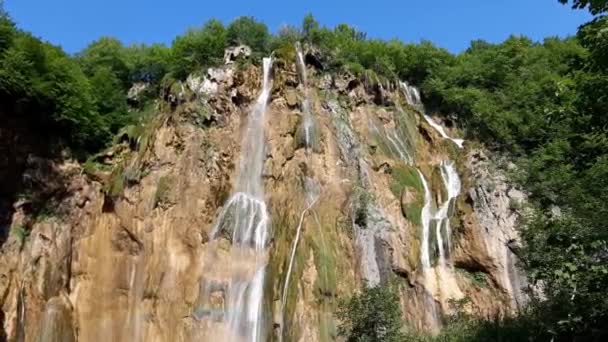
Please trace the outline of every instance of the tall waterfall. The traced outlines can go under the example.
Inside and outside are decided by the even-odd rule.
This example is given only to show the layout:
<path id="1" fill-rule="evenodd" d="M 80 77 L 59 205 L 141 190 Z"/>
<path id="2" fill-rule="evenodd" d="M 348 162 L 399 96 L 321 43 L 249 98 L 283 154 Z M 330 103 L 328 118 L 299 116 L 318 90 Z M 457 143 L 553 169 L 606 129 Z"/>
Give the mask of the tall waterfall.
<path id="1" fill-rule="evenodd" d="M 316 203 L 320 195 L 320 188 L 318 184 L 313 178 L 306 176 L 304 180 L 304 186 L 306 194 L 305 201 L 306 206 L 301 213 L 296 231 L 296 236 L 293 242 L 288 268 L 286 273 L 281 301 L 281 317 L 283 317 L 289 289 L 290 279 L 305 216 L 312 208 Z M 307 159 L 309 159 L 312 146 L 312 136 L 314 127 L 314 123 L 311 112 L 307 83 L 307 78 L 306 67 L 299 42 L 295 45 L 297 57 L 296 64 L 301 83 L 303 87 L 304 99 L 302 103 L 303 121 L 303 125 L 305 136 L 305 144 Z M 279 333 L 279 340 L 282 340 L 283 336 L 284 322 L 281 322 Z M 319 224 L 318 218 L 317 223 Z"/>
<path id="2" fill-rule="evenodd" d="M 231 264 L 247 266 L 235 267 L 229 271 L 229 282 L 224 310 L 224 321 L 228 326 L 229 331 L 243 341 L 260 341 L 265 339 L 263 309 L 263 291 L 267 261 L 266 249 L 270 233 L 270 221 L 264 197 L 262 174 L 265 155 L 265 136 L 264 129 L 266 108 L 271 89 L 270 73 L 272 65 L 272 58 L 263 58 L 263 79 L 262 90 L 249 116 L 249 120 L 243 140 L 235 192 L 226 204 L 212 233 L 214 238 L 223 233 L 230 233 L 232 238 Z M 254 272 L 247 269 L 254 266 Z"/>
<path id="3" fill-rule="evenodd" d="M 445 139 L 451 140 L 454 143 L 460 148 L 464 148 L 463 147 L 464 140 L 450 137 L 445 131 L 444 127 L 437 123 L 428 115 L 424 111 L 420 96 L 419 90 L 415 87 L 410 85 L 405 81 L 401 81 L 400 83 L 407 102 L 412 106 L 420 110 L 424 119 L 430 125 Z"/>

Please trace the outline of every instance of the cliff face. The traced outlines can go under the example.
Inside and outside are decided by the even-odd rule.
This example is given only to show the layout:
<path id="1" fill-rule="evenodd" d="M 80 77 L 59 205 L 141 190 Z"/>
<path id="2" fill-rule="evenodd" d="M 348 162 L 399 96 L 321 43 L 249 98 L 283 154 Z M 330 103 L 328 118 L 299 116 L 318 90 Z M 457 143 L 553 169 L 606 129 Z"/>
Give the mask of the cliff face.
<path id="1" fill-rule="evenodd" d="M 276 59 L 274 63 L 272 88 L 264 121 L 265 148 L 262 176 L 271 232 L 266 251 L 261 340 L 282 338 L 287 341 L 325 341 L 337 339 L 334 313 L 338 298 L 345 298 L 364 285 L 390 285 L 399 292 L 405 320 L 414 328 L 432 330 L 440 328 L 442 313 L 452 312 L 451 301 L 468 298 L 467 310 L 487 317 L 511 313 L 526 301 L 520 290 L 526 280 L 516 267 L 518 203 L 526 200 L 524 194 L 508 185 L 502 172 L 493 169 L 492 157 L 466 143 L 463 149 L 447 137 L 458 134 L 423 116 L 423 110 L 406 85 L 362 81 L 347 75 L 329 75 L 311 67 L 297 67 L 296 61 Z M 42 210 L 31 211 L 31 199 L 24 195 L 13 202 L 9 224 L 11 232 L 0 253 L 0 300 L 4 335 L 11 341 L 142 341 L 247 340 L 227 324 L 224 313 L 230 302 L 231 271 L 256 272 L 245 258 L 234 258 L 231 233 L 212 234 L 225 203 L 235 191 L 238 174 L 249 171 L 241 166 L 242 136 L 246 134 L 251 109 L 261 85 L 262 71 L 259 67 L 230 64 L 211 70 L 203 77 L 192 77 L 165 97 L 171 104 L 159 103 L 160 113 L 140 129 L 138 139 L 126 134 L 119 144 L 97 158 L 98 164 L 84 167 L 72 162 L 54 162 L 30 157 L 22 176 L 47 192 Z"/>

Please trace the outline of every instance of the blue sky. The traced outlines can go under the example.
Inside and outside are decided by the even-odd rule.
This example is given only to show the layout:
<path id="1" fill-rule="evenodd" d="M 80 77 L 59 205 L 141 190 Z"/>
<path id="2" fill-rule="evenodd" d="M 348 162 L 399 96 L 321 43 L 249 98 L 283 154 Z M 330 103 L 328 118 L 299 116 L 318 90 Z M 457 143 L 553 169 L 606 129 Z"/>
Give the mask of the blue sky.
<path id="1" fill-rule="evenodd" d="M 20 27 L 71 52 L 76 52 L 92 41 L 104 35 L 116 36 L 126 43 L 170 42 L 189 27 L 199 26 L 209 18 L 216 18 L 226 23 L 241 15 L 251 15 L 265 22 L 274 33 L 284 24 L 300 24 L 304 14 L 311 12 L 323 25 L 332 26 L 341 23 L 348 23 L 368 33 L 368 37 L 389 39 L 397 37 L 406 42 L 416 42 L 427 39 L 454 52 L 459 52 L 466 48 L 471 40 L 480 38 L 493 42 L 500 42 L 512 34 L 524 34 L 536 40 L 549 36 L 567 36 L 575 33 L 577 27 L 591 18 L 586 11 L 576 11 L 560 4 L 555 0 L 436 0 L 432 1 L 414 0 L 310 0 L 306 1 L 272 0 L 55 0 L 5 0 L 5 7 Z"/>

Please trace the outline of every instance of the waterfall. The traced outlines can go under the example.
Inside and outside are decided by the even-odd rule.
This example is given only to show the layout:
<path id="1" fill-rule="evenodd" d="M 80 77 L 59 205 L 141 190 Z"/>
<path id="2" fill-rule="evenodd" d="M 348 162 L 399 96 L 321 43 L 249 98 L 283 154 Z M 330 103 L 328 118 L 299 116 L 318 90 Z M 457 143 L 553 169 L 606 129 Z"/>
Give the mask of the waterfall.
<path id="1" fill-rule="evenodd" d="M 377 139 L 385 139 L 388 143 L 388 147 L 393 154 L 407 164 L 412 164 L 414 160 L 407 146 L 403 141 L 396 129 L 392 127 L 386 128 L 381 125 L 379 126 L 371 117 L 368 121 L 368 124 L 373 133 L 376 135 Z"/>
<path id="2" fill-rule="evenodd" d="M 437 272 L 443 272 L 450 254 L 451 244 L 451 232 L 449 219 L 453 211 L 455 198 L 460 194 L 461 183 L 453 162 L 451 161 L 444 161 L 440 163 L 441 176 L 447 192 L 447 197 L 433 214 L 432 209 L 432 194 L 428 184 L 422 172 L 418 169 L 418 173 L 424 189 L 424 204 L 421 213 L 422 234 L 421 249 L 421 257 L 422 271 L 425 283 L 430 289 L 434 289 L 442 285 L 429 274 L 431 267 L 430 248 L 431 250 L 430 235 L 431 223 L 435 221 L 436 237 L 436 242 L 438 254 L 438 267 Z M 439 326 L 440 322 L 437 305 L 432 297 L 432 293 L 429 294 L 425 300 L 428 308 L 428 317 L 430 326 L 435 327 Z"/>
<path id="3" fill-rule="evenodd" d="M 447 260 L 451 246 L 451 232 L 449 220 L 452 213 L 455 199 L 460 193 L 461 183 L 453 162 L 451 161 L 443 161 L 440 165 L 442 179 L 447 191 L 447 197 L 442 203 L 436 211 L 432 214 L 432 195 L 424 175 L 418 170 L 419 175 L 424 189 L 424 204 L 421 214 L 422 233 L 421 252 L 421 262 L 425 270 L 431 267 L 430 254 L 430 234 L 431 222 L 436 222 L 436 234 L 439 259 L 439 265 L 444 266 Z M 447 256 L 445 252 L 446 246 L 448 250 Z"/>
<path id="4" fill-rule="evenodd" d="M 460 193 L 461 183 L 453 162 L 451 161 L 443 161 L 440 166 L 442 179 L 447 191 L 447 197 L 436 212 L 434 218 L 437 222 L 436 226 L 437 232 L 437 242 L 439 253 L 439 263 L 443 266 L 445 265 L 451 248 L 451 231 L 449 219 L 452 213 L 455 199 Z M 448 256 L 446 256 L 445 250 L 445 246 L 447 246 L 448 252 Z M 444 234 L 446 238 L 446 242 L 444 245 L 443 236 Z"/>
<path id="5" fill-rule="evenodd" d="M 283 321 L 284 313 L 289 287 L 290 279 L 291 275 L 303 224 L 305 216 L 315 205 L 320 195 L 320 189 L 318 184 L 313 178 L 306 176 L 304 182 L 306 206 L 301 213 L 298 225 L 296 229 L 296 236 L 293 242 L 289 263 L 283 287 L 283 291 L 281 301 L 281 319 L 279 331 L 279 340 L 282 340 L 283 336 L 284 323 Z M 307 82 L 306 66 L 304 60 L 302 51 L 299 41 L 295 46 L 297 55 L 296 64 L 302 85 L 303 85 L 304 99 L 302 103 L 303 119 L 303 124 L 305 135 L 305 146 L 307 159 L 310 159 L 310 153 L 312 146 L 312 134 L 314 127 L 310 106 Z"/>
<path id="6" fill-rule="evenodd" d="M 422 234 L 421 251 L 421 261 L 423 269 L 423 272 L 431 267 L 430 255 L 429 251 L 430 245 L 429 241 L 430 237 L 430 228 L 432 217 L 431 211 L 432 209 L 432 197 L 431 192 L 424 176 L 420 170 L 417 170 L 424 189 L 424 204 L 421 213 Z"/>
<path id="7" fill-rule="evenodd" d="M 426 122 L 430 125 L 439 133 L 442 138 L 447 139 L 451 141 L 456 144 L 459 148 L 463 148 L 464 139 L 451 138 L 445 131 L 444 127 L 437 123 L 428 115 L 424 111 L 424 107 L 421 101 L 419 90 L 415 87 L 410 85 L 405 81 L 401 81 L 400 84 L 407 102 L 410 105 L 416 108 L 421 111 L 422 115 Z"/>
<path id="8" fill-rule="evenodd" d="M 245 341 L 259 341 L 264 340 L 263 300 L 265 273 L 267 263 L 266 250 L 270 232 L 270 221 L 264 197 L 262 174 L 265 155 L 265 136 L 264 129 L 266 108 L 271 88 L 270 72 L 272 65 L 272 58 L 263 58 L 263 81 L 262 90 L 249 116 L 248 123 L 241 146 L 241 152 L 235 192 L 225 205 L 212 232 L 212 237 L 216 238 L 223 232 L 231 233 L 232 245 L 231 262 L 235 264 L 246 263 L 254 265 L 255 272 L 245 272 L 239 269 L 231 270 L 224 315 L 224 320 L 232 334 L 239 336 Z"/>
<path id="9" fill-rule="evenodd" d="M 296 66 L 297 64 L 298 73 L 300 76 L 301 84 L 303 85 L 304 99 L 302 102 L 303 122 L 303 126 L 304 130 L 306 148 L 308 149 L 312 147 L 312 138 L 314 131 L 314 122 L 312 118 L 310 106 L 310 102 L 308 92 L 308 83 L 307 79 L 306 66 L 303 55 L 300 43 L 298 41 L 295 45 L 297 61 Z"/>

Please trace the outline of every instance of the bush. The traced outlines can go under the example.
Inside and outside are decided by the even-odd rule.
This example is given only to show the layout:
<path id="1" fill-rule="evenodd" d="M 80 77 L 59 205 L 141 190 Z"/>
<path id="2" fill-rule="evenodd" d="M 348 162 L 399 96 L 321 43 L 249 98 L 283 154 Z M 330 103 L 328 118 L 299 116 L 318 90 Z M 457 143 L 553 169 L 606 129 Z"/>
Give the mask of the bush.
<path id="1" fill-rule="evenodd" d="M 349 342 L 366 342 L 381 341 L 385 342 L 396 341 L 404 341 L 404 336 L 401 330 L 401 311 L 397 295 L 390 288 L 380 286 L 372 287 L 365 286 L 361 293 L 353 295 L 349 300 L 344 300 L 340 302 L 336 315 L 340 322 L 338 328 L 339 335 Z"/>

